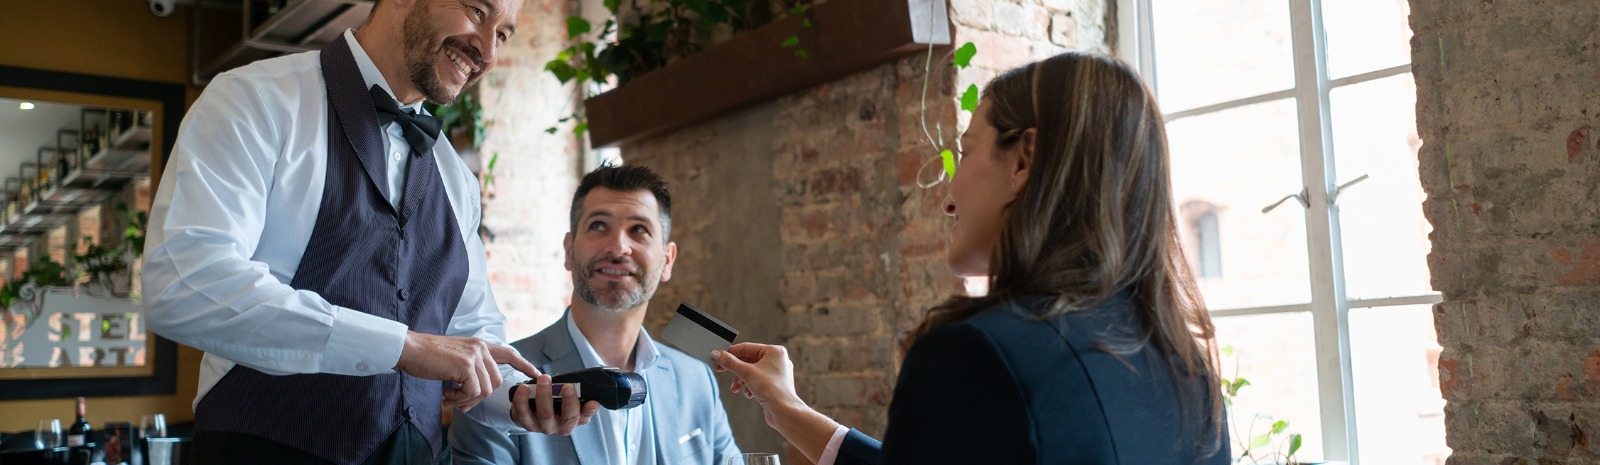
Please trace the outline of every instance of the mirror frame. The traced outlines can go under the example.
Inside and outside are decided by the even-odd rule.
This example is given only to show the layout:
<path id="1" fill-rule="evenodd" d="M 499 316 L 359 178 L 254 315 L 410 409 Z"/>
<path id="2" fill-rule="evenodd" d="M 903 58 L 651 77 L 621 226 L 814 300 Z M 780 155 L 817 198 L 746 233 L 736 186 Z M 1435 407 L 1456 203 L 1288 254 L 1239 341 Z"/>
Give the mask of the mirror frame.
<path id="1" fill-rule="evenodd" d="M 152 189 L 156 188 L 160 173 L 170 154 L 186 109 L 187 93 L 185 86 L 178 84 L 91 75 L 0 65 L 0 86 L 158 101 L 162 109 L 161 154 L 152 154 Z M 0 400 L 55 398 L 66 396 L 111 396 L 168 395 L 176 393 L 177 363 L 177 345 L 172 341 L 150 333 L 155 342 L 152 372 L 149 376 L 115 377 L 91 377 L 0 380 Z"/>

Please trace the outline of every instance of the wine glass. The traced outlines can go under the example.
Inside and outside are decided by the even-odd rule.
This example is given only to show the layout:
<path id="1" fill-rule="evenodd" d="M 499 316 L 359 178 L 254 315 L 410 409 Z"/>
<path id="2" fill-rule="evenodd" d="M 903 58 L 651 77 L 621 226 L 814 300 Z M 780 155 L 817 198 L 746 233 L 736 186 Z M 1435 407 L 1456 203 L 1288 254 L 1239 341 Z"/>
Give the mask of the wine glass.
<path id="1" fill-rule="evenodd" d="M 164 414 L 157 413 L 155 414 L 146 414 L 141 417 L 139 434 L 141 439 L 145 438 L 166 437 L 167 433 L 167 429 Z"/>
<path id="2" fill-rule="evenodd" d="M 35 446 L 39 449 L 49 449 L 60 447 L 63 438 L 62 434 L 61 423 L 59 419 L 52 419 L 50 420 L 41 420 L 35 432 Z"/>
<path id="3" fill-rule="evenodd" d="M 780 465 L 778 454 L 774 453 L 743 453 L 743 454 L 726 457 L 724 461 L 723 465 Z"/>

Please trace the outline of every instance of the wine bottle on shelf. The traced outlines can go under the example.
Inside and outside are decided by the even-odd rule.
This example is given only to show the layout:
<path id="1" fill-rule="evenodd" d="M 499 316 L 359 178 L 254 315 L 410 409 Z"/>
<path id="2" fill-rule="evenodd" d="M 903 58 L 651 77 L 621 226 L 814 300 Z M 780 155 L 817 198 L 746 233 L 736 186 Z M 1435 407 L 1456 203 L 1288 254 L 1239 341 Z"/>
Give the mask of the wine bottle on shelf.
<path id="1" fill-rule="evenodd" d="M 115 112 L 120 116 L 120 123 L 118 127 L 118 135 L 126 132 L 132 128 L 135 122 L 133 112 L 124 110 Z"/>
<path id="2" fill-rule="evenodd" d="M 120 134 L 121 117 L 121 113 L 117 111 L 110 111 L 108 118 L 107 137 L 113 140 Z"/>
<path id="3" fill-rule="evenodd" d="M 62 186 L 65 184 L 65 180 L 71 168 L 69 161 L 71 158 L 71 154 L 69 152 L 61 151 L 57 153 L 57 161 L 56 182 L 57 186 Z"/>
<path id="4" fill-rule="evenodd" d="M 87 132 L 81 145 L 82 149 L 79 159 L 86 159 L 95 155 L 100 151 L 102 139 L 101 130 L 97 123 L 93 128 Z"/>
<path id="5" fill-rule="evenodd" d="M 66 446 L 71 447 L 82 446 L 86 445 L 91 429 L 90 423 L 85 419 L 86 407 L 86 401 L 84 397 L 76 397 L 76 420 L 68 429 L 66 433 Z"/>

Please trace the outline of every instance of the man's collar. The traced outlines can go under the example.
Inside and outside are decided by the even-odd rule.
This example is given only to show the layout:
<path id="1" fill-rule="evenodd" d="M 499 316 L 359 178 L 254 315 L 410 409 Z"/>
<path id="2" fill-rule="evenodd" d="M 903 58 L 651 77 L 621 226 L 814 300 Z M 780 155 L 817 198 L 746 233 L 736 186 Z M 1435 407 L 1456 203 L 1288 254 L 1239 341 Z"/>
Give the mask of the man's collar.
<path id="1" fill-rule="evenodd" d="M 606 366 L 596 350 L 577 325 L 576 320 L 572 314 L 573 310 L 569 306 L 566 319 L 567 330 L 576 347 L 585 367 L 595 367 Z M 641 326 L 634 350 L 635 360 L 634 372 L 643 372 L 655 366 L 659 358 L 659 350 L 645 328 Z"/>
<path id="2" fill-rule="evenodd" d="M 364 88 L 369 88 L 376 85 L 385 91 L 391 98 L 395 98 L 393 90 L 380 71 L 354 35 L 354 29 L 349 29 L 343 35 L 349 46 L 352 55 L 365 82 Z M 395 99 L 397 104 L 402 110 L 409 109 L 422 114 L 421 101 L 408 105 Z"/>

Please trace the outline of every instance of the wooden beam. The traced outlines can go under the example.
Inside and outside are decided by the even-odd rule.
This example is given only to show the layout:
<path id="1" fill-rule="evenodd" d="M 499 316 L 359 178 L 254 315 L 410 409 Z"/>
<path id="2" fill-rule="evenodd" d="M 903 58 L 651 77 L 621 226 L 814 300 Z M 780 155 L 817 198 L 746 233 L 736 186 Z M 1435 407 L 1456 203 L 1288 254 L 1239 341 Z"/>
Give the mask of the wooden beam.
<path id="1" fill-rule="evenodd" d="M 737 35 L 724 43 L 641 76 L 615 89 L 585 101 L 591 141 L 594 147 L 614 146 L 684 128 L 804 89 L 830 82 L 918 52 L 925 52 L 929 44 L 949 46 L 953 32 L 945 0 L 834 0 L 815 6 L 809 13 L 813 28 L 801 28 L 801 18 L 791 17 Z M 792 35 L 797 35 L 810 57 L 799 58 L 781 44 Z"/>

